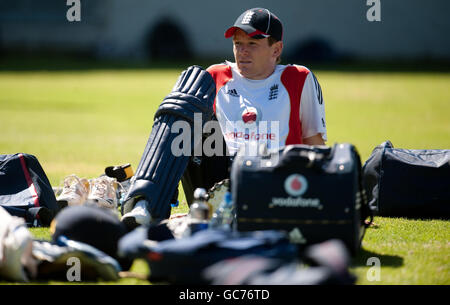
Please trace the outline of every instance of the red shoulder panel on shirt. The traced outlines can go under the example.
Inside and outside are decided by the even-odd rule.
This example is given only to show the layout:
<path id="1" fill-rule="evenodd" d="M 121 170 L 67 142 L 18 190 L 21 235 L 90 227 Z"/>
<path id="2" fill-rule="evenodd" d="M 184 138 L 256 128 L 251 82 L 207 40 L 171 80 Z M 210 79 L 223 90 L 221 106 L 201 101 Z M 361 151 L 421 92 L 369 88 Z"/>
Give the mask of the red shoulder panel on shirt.
<path id="1" fill-rule="evenodd" d="M 286 140 L 285 145 L 296 144 L 302 144 L 302 128 L 300 118 L 300 103 L 302 92 L 306 78 L 310 71 L 307 68 L 298 66 L 287 66 L 282 73 L 281 77 L 281 81 L 287 91 L 289 95 L 291 108 L 289 122 L 289 132 Z"/>
<path id="2" fill-rule="evenodd" d="M 216 64 L 218 65 L 213 65 L 208 68 L 207 69 L 207 70 L 212 76 L 215 82 L 216 86 L 216 96 L 219 91 L 228 81 L 232 79 L 232 73 L 231 68 L 229 65 L 223 64 Z M 216 99 L 215 97 L 213 109 L 214 107 L 214 114 L 216 111 Z"/>

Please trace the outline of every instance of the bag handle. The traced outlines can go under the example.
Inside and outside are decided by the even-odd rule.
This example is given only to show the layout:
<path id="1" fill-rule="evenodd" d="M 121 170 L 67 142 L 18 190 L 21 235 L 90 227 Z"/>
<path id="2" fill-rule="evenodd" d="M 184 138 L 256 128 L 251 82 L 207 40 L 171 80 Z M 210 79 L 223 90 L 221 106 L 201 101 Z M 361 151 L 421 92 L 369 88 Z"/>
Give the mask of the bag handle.
<path id="1" fill-rule="evenodd" d="M 315 146 L 300 144 L 294 145 L 289 145 L 284 148 L 280 155 L 280 161 L 281 166 L 298 166 L 308 168 L 318 168 L 323 164 L 322 161 L 329 158 L 332 154 L 332 149 L 327 146 Z"/>

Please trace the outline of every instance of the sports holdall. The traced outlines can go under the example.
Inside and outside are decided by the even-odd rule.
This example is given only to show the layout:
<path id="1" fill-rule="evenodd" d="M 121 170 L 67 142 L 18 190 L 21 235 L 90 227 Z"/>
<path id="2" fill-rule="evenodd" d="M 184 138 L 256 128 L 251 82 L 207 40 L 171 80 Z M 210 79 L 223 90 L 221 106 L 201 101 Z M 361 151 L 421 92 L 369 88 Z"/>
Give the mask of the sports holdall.
<path id="1" fill-rule="evenodd" d="M 277 151 L 268 152 L 260 147 L 256 154 L 248 154 L 248 147 L 241 148 L 233 163 L 231 174 L 232 196 L 236 206 L 237 230 L 243 231 L 269 229 L 284 230 L 289 232 L 291 242 L 305 245 L 317 243 L 332 239 L 341 239 L 353 255 L 360 247 L 366 225 L 365 220 L 370 216 L 362 185 L 360 156 L 352 144 L 336 144 L 332 147 L 301 145 L 289 145 Z"/>
<path id="2" fill-rule="evenodd" d="M 220 261 L 231 259 L 246 255 L 251 255 L 279 260 L 283 262 L 291 262 L 297 259 L 298 247 L 290 243 L 285 233 L 276 231 L 242 232 L 236 232 L 229 230 L 201 230 L 189 236 L 177 239 L 170 239 L 158 242 L 148 239 L 148 230 L 142 227 L 132 231 L 119 240 L 119 255 L 125 257 L 146 258 L 150 269 L 149 280 L 153 282 L 167 282 L 175 284 L 209 284 L 201 274 L 206 268 Z"/>
<path id="3" fill-rule="evenodd" d="M 18 154 L 0 155 L 0 205 L 8 211 L 12 215 L 24 218 L 28 226 L 49 226 L 53 218 L 59 210 L 53 190 L 47 177 L 37 158 L 33 155 L 22 153 L 16 153 Z"/>
<path id="4" fill-rule="evenodd" d="M 363 167 L 363 179 L 369 201 L 369 206 L 376 214 L 381 216 L 430 218 L 443 218 L 448 219 L 450 215 L 450 149 L 408 149 L 394 148 L 390 141 L 386 141 L 375 148 Z"/>

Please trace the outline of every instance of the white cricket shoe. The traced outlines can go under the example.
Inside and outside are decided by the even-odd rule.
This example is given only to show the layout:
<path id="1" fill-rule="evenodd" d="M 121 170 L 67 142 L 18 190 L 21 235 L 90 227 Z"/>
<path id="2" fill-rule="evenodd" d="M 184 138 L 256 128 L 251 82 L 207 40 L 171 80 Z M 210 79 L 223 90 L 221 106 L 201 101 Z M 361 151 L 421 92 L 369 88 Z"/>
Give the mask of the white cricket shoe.
<path id="1" fill-rule="evenodd" d="M 149 225 L 151 221 L 151 215 L 149 211 L 148 201 L 141 199 L 135 204 L 134 208 L 130 212 L 123 215 L 121 219 L 121 220 L 129 229 L 133 229 L 139 226 L 140 225 Z"/>
<path id="2" fill-rule="evenodd" d="M 116 210 L 118 203 L 117 192 L 116 194 L 118 184 L 116 178 L 112 178 L 104 175 L 90 180 L 90 191 L 88 197 L 88 201 L 90 204 L 94 204 L 100 207 L 105 208 Z"/>
<path id="3" fill-rule="evenodd" d="M 57 199 L 58 203 L 61 208 L 68 205 L 69 206 L 80 205 L 84 204 L 87 199 L 90 187 L 89 181 L 84 178 L 80 178 L 73 174 L 68 176 L 64 180 L 64 185 L 61 193 Z"/>

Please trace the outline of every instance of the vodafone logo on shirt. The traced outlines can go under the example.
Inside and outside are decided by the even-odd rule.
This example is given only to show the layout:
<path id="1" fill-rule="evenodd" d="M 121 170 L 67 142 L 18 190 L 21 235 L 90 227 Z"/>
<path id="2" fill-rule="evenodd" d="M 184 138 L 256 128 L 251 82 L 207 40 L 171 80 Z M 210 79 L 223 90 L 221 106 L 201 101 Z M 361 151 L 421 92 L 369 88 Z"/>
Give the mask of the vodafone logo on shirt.
<path id="1" fill-rule="evenodd" d="M 262 116 L 260 112 L 254 107 L 247 107 L 242 110 L 240 116 L 240 120 L 234 122 L 228 121 L 224 129 L 224 133 L 225 139 L 232 140 L 242 140 L 249 141 L 247 140 L 266 141 L 276 141 L 278 138 L 278 130 L 276 127 L 274 132 L 271 131 L 274 129 L 273 122 L 260 121 Z"/>
<path id="2" fill-rule="evenodd" d="M 293 174 L 289 176 L 288 176 L 284 184 L 285 189 L 288 194 L 295 197 L 299 196 L 305 193 L 308 187 L 308 185 L 307 181 L 305 177 L 299 174 Z"/>

